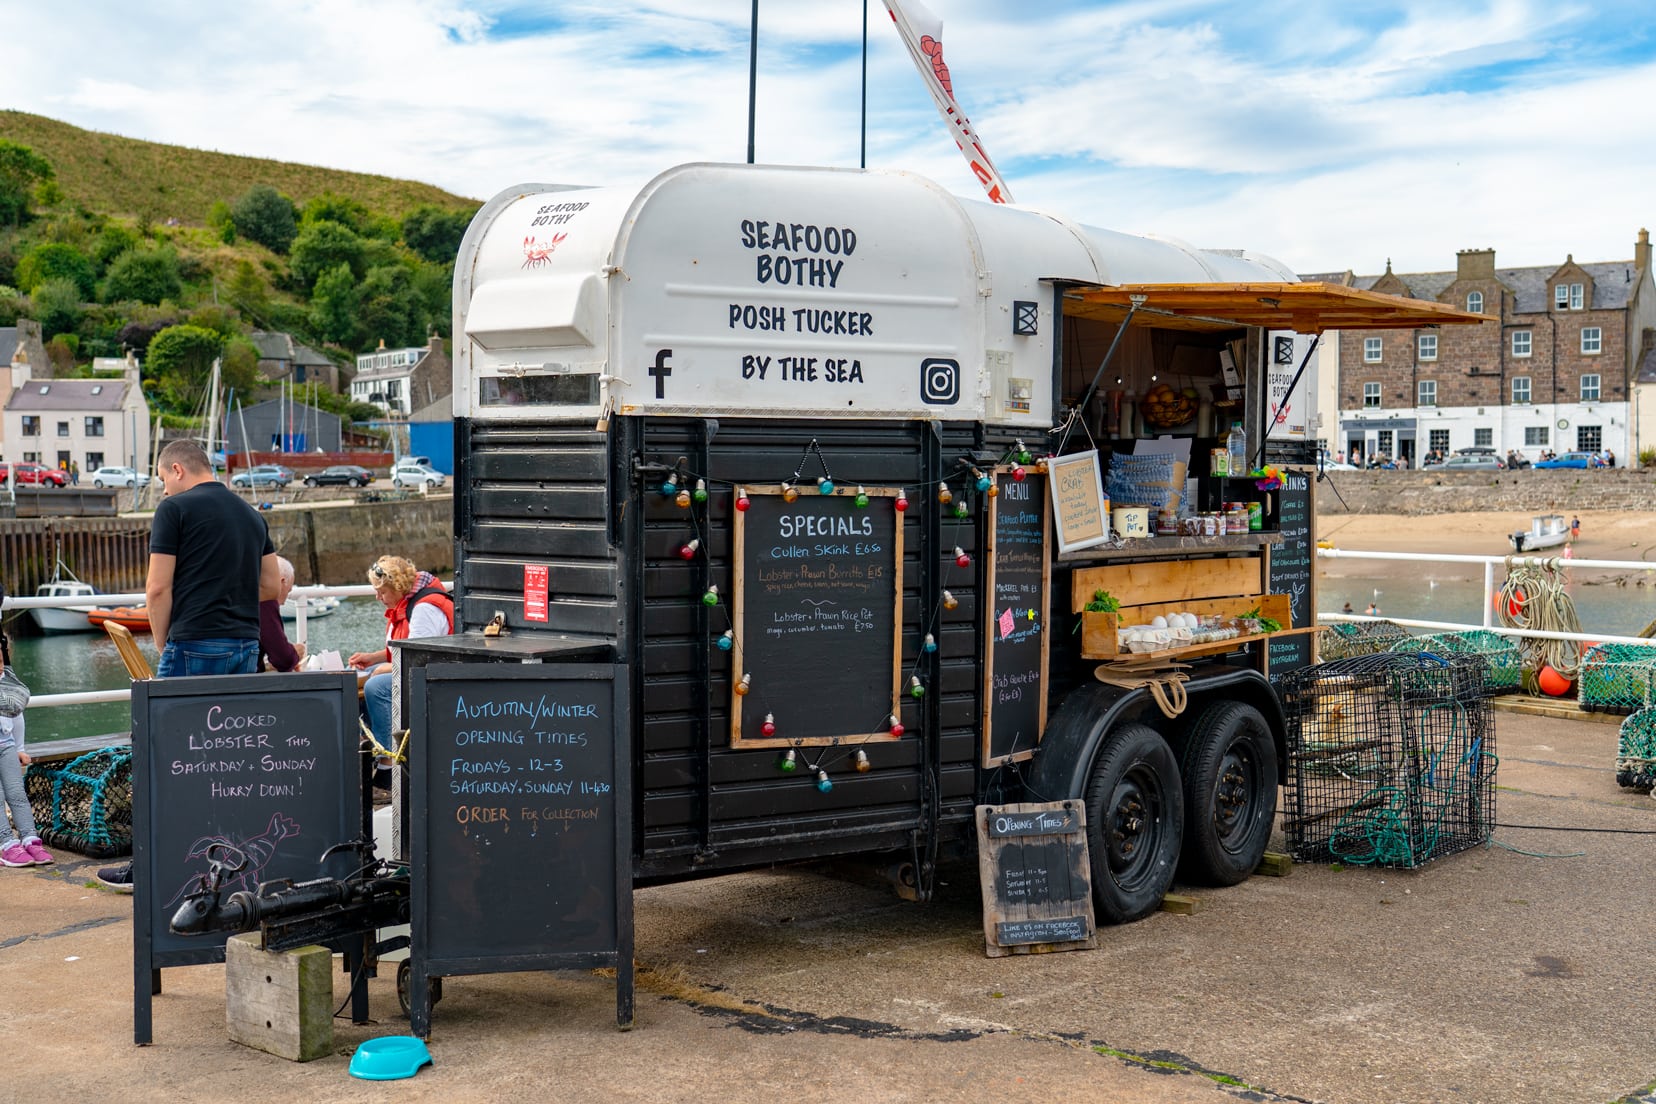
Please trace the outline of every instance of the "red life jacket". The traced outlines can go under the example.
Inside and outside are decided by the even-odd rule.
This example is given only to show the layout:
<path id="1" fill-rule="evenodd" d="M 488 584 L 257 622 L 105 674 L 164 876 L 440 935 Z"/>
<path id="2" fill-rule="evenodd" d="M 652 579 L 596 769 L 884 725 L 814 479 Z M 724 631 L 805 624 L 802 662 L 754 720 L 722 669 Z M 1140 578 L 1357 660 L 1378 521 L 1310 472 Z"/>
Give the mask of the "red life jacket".
<path id="1" fill-rule="evenodd" d="M 454 607 L 452 598 L 439 583 L 426 586 L 408 595 L 403 602 L 385 611 L 390 624 L 387 640 L 408 639 L 410 619 L 415 607 L 420 604 L 432 605 L 443 613 L 447 624 L 447 632 L 452 635 L 454 622 L 453 611 Z"/>

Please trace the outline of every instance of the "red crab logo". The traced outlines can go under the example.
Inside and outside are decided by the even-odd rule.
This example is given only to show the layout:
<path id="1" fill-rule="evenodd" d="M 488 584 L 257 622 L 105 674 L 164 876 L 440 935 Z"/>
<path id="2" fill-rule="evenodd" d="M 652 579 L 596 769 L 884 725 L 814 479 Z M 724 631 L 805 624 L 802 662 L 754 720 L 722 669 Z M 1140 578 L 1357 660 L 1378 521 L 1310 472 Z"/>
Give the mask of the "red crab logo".
<path id="1" fill-rule="evenodd" d="M 540 243 L 535 236 L 526 237 L 522 243 L 525 257 L 523 268 L 538 267 L 549 263 L 551 256 L 568 234 L 556 234 L 548 243 Z"/>
<path id="2" fill-rule="evenodd" d="M 951 99 L 953 99 L 952 82 L 948 68 L 943 58 L 943 45 L 939 39 L 927 35 L 921 37 L 921 49 L 931 60 L 935 75 Z"/>

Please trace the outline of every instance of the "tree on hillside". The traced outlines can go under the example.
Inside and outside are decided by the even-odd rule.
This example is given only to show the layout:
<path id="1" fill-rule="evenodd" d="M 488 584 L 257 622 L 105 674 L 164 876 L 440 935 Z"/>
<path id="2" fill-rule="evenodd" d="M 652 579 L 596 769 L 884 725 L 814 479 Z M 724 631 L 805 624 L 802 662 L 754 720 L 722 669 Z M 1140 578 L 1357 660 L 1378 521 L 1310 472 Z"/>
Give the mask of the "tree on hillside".
<path id="1" fill-rule="evenodd" d="M 17 226 L 28 220 L 33 193 L 37 186 L 54 178 L 54 172 L 50 163 L 29 148 L 0 138 L 0 225 Z"/>
<path id="2" fill-rule="evenodd" d="M 182 291 L 177 254 L 171 248 L 132 249 L 122 255 L 111 265 L 105 283 L 104 302 L 136 301 L 156 305 L 168 299 L 177 300 Z"/>
<path id="3" fill-rule="evenodd" d="M 410 270 L 401 264 L 374 268 L 361 283 L 361 306 L 358 312 L 358 321 L 363 335 L 370 343 L 382 338 L 391 347 L 423 344 L 426 332 L 426 313 L 416 291 Z"/>
<path id="4" fill-rule="evenodd" d="M 49 280 L 66 279 L 76 286 L 83 301 L 93 299 L 95 291 L 95 270 L 91 260 L 73 246 L 58 242 L 46 242 L 32 248 L 18 261 L 16 272 L 16 284 L 21 291 L 30 292 Z"/>
<path id="5" fill-rule="evenodd" d="M 403 241 L 409 248 L 425 260 L 437 263 L 454 263 L 461 242 L 474 213 L 470 211 L 447 211 L 433 205 L 425 205 L 418 208 L 403 219 L 402 226 Z"/>
<path id="6" fill-rule="evenodd" d="M 364 275 L 364 243 L 362 238 L 347 226 L 333 221 L 320 221 L 307 224 L 294 241 L 290 258 L 290 267 L 296 281 L 308 295 L 322 274 L 344 263 L 358 279 Z"/>
<path id="7" fill-rule="evenodd" d="M 358 322 L 361 296 L 357 281 L 348 264 L 340 263 L 317 279 L 311 300 L 310 323 L 321 339 L 349 348 L 360 347 L 362 334 Z"/>
<path id="8" fill-rule="evenodd" d="M 92 257 L 101 270 L 107 270 L 108 266 L 123 254 L 142 245 L 142 241 L 134 230 L 120 223 L 109 223 L 104 226 L 92 247 Z"/>
<path id="9" fill-rule="evenodd" d="M 364 238 L 381 238 L 394 242 L 401 232 L 398 224 L 388 216 L 375 213 L 360 201 L 330 192 L 326 192 L 306 202 L 301 213 L 302 224 L 332 221 L 347 227 Z"/>
<path id="10" fill-rule="evenodd" d="M 196 409 L 210 381 L 212 364 L 223 352 L 224 340 L 217 332 L 188 324 L 168 327 L 157 334 L 150 343 L 144 367 L 146 377 L 154 380 L 157 400 L 173 413 L 188 414 Z"/>
<path id="11" fill-rule="evenodd" d="M 259 183 L 251 188 L 235 202 L 230 213 L 231 223 L 239 235 L 264 245 L 276 253 L 286 253 L 293 243 L 297 232 L 297 222 L 293 203 L 269 185 Z"/>
<path id="12" fill-rule="evenodd" d="M 58 334 L 74 332 L 82 317 L 82 296 L 74 281 L 56 276 L 36 286 L 30 296 L 29 315 L 41 324 L 44 337 L 49 339 Z"/>

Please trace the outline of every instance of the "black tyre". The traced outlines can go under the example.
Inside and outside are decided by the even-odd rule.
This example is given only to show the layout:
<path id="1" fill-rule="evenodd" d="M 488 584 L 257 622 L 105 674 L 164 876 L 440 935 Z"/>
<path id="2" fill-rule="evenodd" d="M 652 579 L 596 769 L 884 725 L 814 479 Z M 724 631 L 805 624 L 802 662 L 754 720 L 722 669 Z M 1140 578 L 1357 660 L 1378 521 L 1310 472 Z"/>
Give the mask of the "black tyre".
<path id="1" fill-rule="evenodd" d="M 1155 730 L 1140 724 L 1124 724 L 1108 734 L 1095 760 L 1086 792 L 1087 828 L 1094 902 L 1099 924 L 1132 922 L 1157 910 L 1173 878 L 1181 845 L 1184 816 L 1177 764 L 1170 748 Z"/>
<path id="2" fill-rule="evenodd" d="M 360 488 L 363 484 L 363 480 L 356 478 L 351 478 L 348 482 L 349 486 L 354 489 Z"/>
<path id="3" fill-rule="evenodd" d="M 1261 714 L 1248 704 L 1222 700 L 1207 707 L 1194 722 L 1186 741 L 1180 769 L 1186 815 L 1179 873 L 1181 880 L 1211 885 L 1235 885 L 1249 877 L 1258 866 L 1268 843 L 1276 808 L 1278 761 L 1271 729 Z"/>
<path id="4" fill-rule="evenodd" d="M 93 481 L 94 487 L 100 489 L 104 488 L 104 484 L 101 479 L 97 479 Z"/>
<path id="5" fill-rule="evenodd" d="M 303 481 L 306 487 L 315 488 L 320 486 L 319 481 L 313 478 L 307 478 Z"/>

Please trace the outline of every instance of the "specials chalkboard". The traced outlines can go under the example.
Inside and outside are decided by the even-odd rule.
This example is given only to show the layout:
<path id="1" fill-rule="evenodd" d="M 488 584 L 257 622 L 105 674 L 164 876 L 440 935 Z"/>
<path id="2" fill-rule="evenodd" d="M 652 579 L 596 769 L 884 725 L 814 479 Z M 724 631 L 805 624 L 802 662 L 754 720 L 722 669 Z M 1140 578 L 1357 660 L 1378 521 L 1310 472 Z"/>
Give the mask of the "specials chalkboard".
<path id="1" fill-rule="evenodd" d="M 1044 476 L 1029 473 L 1019 480 L 1007 468 L 994 473 L 997 495 L 989 499 L 988 591 L 994 599 L 985 621 L 982 763 L 986 766 L 1032 757 L 1046 721 L 1046 679 L 1048 659 L 1049 517 L 1046 499 L 1049 484 Z"/>
<path id="2" fill-rule="evenodd" d="M 1096 937 L 1086 833 L 1085 806 L 1078 800 L 1036 804 L 980 805 L 976 811 L 986 953 L 991 957 L 1040 951 L 1096 948 Z"/>
<path id="3" fill-rule="evenodd" d="M 1281 542 L 1269 550 L 1268 592 L 1289 596 L 1292 628 L 1303 629 L 1315 626 L 1315 556 L 1312 528 L 1313 514 L 1310 472 L 1287 468 L 1283 473 L 1284 485 L 1275 493 L 1279 496 L 1278 521 Z M 1302 632 L 1268 640 L 1268 672 L 1275 674 L 1310 665 L 1313 657 L 1313 634 Z"/>
<path id="4" fill-rule="evenodd" d="M 630 1025 L 633 1011 L 630 760 L 626 668 L 577 664 L 486 665 L 442 662 L 411 671 L 413 713 L 411 828 L 411 1028 L 421 1038 L 430 1035 L 430 978 L 465 974 L 604 967 L 617 969 L 617 1022 Z"/>
<path id="5" fill-rule="evenodd" d="M 171 678 L 133 682 L 133 746 L 135 1027 L 139 1043 L 150 1042 L 150 995 L 158 991 L 160 967 L 224 961 L 227 934 L 179 935 L 169 929 L 171 918 L 217 863 L 223 873 L 222 896 L 267 882 L 348 876 L 361 862 L 353 852 L 321 860 L 327 848 L 363 837 L 356 678 L 354 672 Z"/>
<path id="6" fill-rule="evenodd" d="M 900 711 L 899 685 L 902 624 L 902 528 L 894 488 L 861 488 L 867 505 L 856 506 L 857 488 L 843 488 L 829 496 L 807 491 L 790 503 L 778 488 L 748 488 L 751 506 L 735 519 L 731 744 L 754 747 L 802 746 L 848 740 L 889 739 L 889 716 Z"/>

